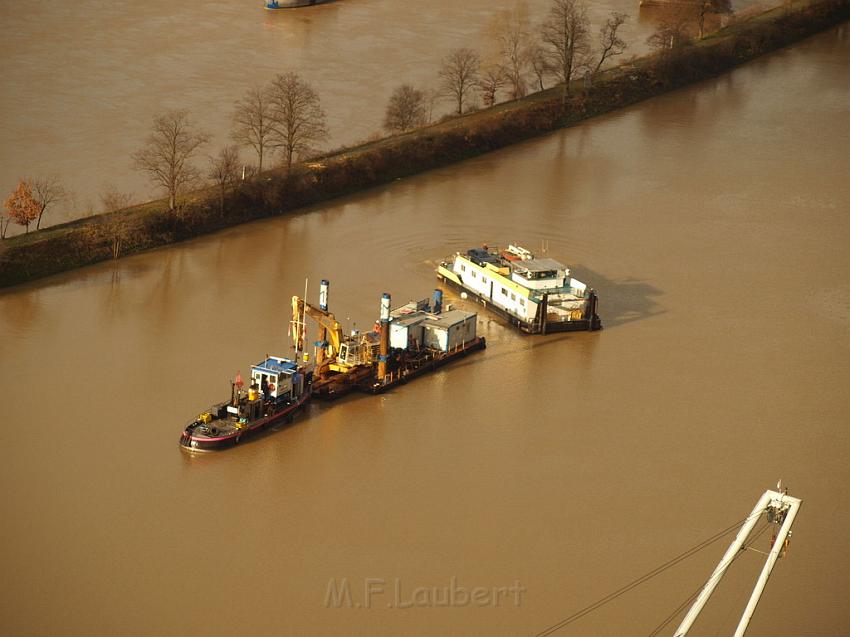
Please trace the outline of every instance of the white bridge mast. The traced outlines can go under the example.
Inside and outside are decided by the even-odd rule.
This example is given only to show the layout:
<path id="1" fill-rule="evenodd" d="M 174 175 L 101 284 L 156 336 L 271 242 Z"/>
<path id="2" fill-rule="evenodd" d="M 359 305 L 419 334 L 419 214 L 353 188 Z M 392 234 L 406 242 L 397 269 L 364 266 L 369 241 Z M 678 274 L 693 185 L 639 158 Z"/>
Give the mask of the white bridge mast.
<path id="1" fill-rule="evenodd" d="M 778 524 L 780 528 L 774 539 L 763 568 L 754 588 L 748 603 L 735 632 L 733 637 L 743 637 L 773 568 L 777 560 L 787 547 L 791 534 L 791 527 L 803 500 L 787 495 L 787 488 L 783 490 L 780 481 L 777 485 L 777 491 L 768 490 L 761 497 L 751 513 L 674 634 L 674 637 L 682 637 L 686 635 L 709 598 L 739 551 L 744 549 L 744 544 L 763 512 L 767 514 L 768 521 Z"/>

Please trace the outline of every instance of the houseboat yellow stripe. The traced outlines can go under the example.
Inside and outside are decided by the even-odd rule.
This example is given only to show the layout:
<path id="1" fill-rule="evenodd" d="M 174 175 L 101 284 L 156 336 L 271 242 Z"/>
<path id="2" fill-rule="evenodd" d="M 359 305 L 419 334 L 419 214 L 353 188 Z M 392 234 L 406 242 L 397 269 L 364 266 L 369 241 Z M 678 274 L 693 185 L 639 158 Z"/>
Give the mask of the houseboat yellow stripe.
<path id="1" fill-rule="evenodd" d="M 517 293 L 526 298 L 530 298 L 531 290 L 515 282 L 496 271 L 494 267 L 486 268 L 482 267 L 461 255 L 460 257 L 466 266 L 473 268 L 482 275 L 487 275 L 505 287 Z"/>

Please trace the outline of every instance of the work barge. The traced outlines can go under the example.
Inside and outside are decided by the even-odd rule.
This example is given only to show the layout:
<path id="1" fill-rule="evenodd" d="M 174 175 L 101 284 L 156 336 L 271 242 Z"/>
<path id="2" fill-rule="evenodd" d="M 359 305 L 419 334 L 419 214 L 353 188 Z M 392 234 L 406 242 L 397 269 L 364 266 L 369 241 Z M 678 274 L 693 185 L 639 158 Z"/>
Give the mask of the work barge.
<path id="1" fill-rule="evenodd" d="M 346 334 L 328 307 L 329 282 L 322 279 L 318 307 L 306 302 L 297 296 L 292 298 L 293 314 L 293 344 L 296 350 L 304 351 L 305 337 L 301 331 L 305 328 L 304 319 L 309 316 L 318 326 L 318 339 L 313 343 L 315 364 L 312 396 L 321 399 L 333 399 L 355 390 L 372 394 L 381 393 L 485 347 L 485 338 L 477 335 L 477 313 L 443 306 L 443 292 L 437 288 L 431 298 L 409 302 L 395 309 L 391 309 L 391 296 L 386 292 L 381 297 L 379 318 L 371 331 Z"/>
<path id="2" fill-rule="evenodd" d="M 318 306 L 298 296 L 292 296 L 292 318 L 289 329 L 294 354 L 293 358 L 266 355 L 263 360 L 252 366 L 248 388 L 238 372 L 231 384 L 231 399 L 214 405 L 191 421 L 181 433 L 180 446 L 188 451 L 205 451 L 232 447 L 246 438 L 283 423 L 291 423 L 312 399 L 332 400 L 354 391 L 377 395 L 486 347 L 485 338 L 477 335 L 477 314 L 443 305 L 443 292 L 437 288 L 431 298 L 411 302 L 391 310 L 391 296 L 386 292 L 381 297 L 379 318 L 368 333 L 354 330 L 347 334 L 328 308 L 329 281 L 321 280 Z M 308 349 L 307 327 L 308 318 L 317 326 L 317 338 Z"/>

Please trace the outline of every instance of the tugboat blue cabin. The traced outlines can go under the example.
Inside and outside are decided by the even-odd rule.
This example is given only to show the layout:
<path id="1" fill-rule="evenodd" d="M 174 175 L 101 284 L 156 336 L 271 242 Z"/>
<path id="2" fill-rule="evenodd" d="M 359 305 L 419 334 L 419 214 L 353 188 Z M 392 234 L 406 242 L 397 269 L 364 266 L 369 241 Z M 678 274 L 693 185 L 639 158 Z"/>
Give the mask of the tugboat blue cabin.
<path id="1" fill-rule="evenodd" d="M 292 395 L 300 395 L 302 391 L 303 375 L 298 373 L 296 364 L 288 359 L 270 356 L 263 361 L 253 366 L 251 370 L 251 379 L 266 400 L 273 400 L 278 402 L 291 399 Z"/>

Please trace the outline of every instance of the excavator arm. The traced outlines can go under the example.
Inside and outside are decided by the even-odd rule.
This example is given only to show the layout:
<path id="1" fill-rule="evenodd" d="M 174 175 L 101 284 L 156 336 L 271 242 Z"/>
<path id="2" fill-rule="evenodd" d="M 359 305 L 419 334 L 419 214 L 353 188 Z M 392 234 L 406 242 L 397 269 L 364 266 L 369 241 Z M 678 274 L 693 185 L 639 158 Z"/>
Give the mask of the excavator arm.
<path id="1" fill-rule="evenodd" d="M 339 352 L 343 336 L 341 327 L 332 314 L 314 306 L 297 296 L 292 296 L 293 316 L 293 341 L 297 349 L 303 350 L 304 340 L 304 329 L 298 327 L 302 322 L 302 317 L 306 315 L 313 319 L 320 328 L 320 339 L 328 341 L 329 347 L 328 359 L 331 361 L 335 360 Z M 323 362 L 317 359 L 317 363 Z"/>

